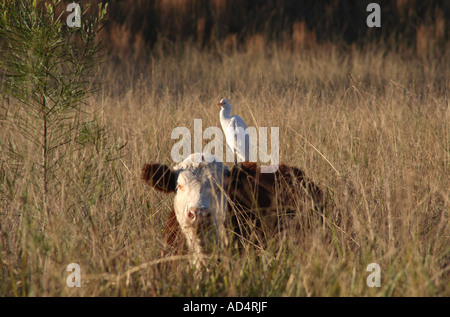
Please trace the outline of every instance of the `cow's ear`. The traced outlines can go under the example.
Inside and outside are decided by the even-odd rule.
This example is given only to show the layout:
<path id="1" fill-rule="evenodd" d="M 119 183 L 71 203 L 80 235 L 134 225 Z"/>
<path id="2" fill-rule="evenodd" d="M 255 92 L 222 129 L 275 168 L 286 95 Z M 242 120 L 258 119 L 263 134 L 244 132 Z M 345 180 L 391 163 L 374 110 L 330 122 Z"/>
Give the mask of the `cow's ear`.
<path id="1" fill-rule="evenodd" d="M 167 166 L 163 164 L 145 164 L 142 170 L 142 176 L 141 174 L 142 179 L 146 181 L 149 185 L 159 190 L 167 193 L 176 191 L 176 184 L 177 178 L 175 173 Z"/>

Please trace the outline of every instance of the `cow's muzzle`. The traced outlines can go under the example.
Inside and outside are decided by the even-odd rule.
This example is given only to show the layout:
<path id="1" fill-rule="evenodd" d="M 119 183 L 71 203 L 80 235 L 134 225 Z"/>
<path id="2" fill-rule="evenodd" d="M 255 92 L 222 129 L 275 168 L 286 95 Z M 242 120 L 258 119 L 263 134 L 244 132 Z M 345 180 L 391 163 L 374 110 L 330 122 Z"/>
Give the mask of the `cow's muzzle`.
<path id="1" fill-rule="evenodd" d="M 192 224 L 205 225 L 209 225 L 211 221 L 211 214 L 210 209 L 206 208 L 194 208 L 192 207 L 188 209 L 188 213 L 187 215 L 188 219 Z"/>

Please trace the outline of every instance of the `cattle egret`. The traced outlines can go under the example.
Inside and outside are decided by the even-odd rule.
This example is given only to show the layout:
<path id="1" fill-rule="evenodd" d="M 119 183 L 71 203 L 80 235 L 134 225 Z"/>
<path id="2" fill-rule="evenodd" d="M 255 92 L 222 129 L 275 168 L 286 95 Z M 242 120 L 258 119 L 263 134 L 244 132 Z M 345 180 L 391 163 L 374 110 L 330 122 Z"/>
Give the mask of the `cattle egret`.
<path id="1" fill-rule="evenodd" d="M 217 105 L 221 106 L 220 115 L 219 115 L 222 128 L 225 133 L 226 142 L 233 152 L 234 162 L 235 166 L 237 163 L 237 159 L 238 157 L 240 162 L 249 161 L 250 143 L 249 136 L 247 132 L 247 126 L 244 121 L 241 117 L 235 115 L 231 117 L 231 111 L 232 109 L 230 103 L 226 99 L 222 99 Z"/>

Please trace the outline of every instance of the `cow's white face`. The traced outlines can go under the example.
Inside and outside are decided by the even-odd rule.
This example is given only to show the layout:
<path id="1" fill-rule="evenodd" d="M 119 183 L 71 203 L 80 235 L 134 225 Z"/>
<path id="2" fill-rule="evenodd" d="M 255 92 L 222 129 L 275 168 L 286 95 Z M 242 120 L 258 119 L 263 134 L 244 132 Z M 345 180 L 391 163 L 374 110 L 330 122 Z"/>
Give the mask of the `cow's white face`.
<path id="1" fill-rule="evenodd" d="M 176 216 L 181 228 L 187 239 L 189 246 L 197 253 L 202 253 L 211 246 L 212 238 L 216 240 L 225 239 L 223 234 L 226 211 L 226 197 L 224 187 L 228 169 L 220 161 L 207 162 L 212 159 L 203 157 L 204 161 L 194 161 L 195 156 L 192 155 L 174 167 L 174 171 L 177 175 L 176 188 L 176 194 L 174 200 L 174 209 Z"/>
<path id="2" fill-rule="evenodd" d="M 152 186 L 164 192 L 175 192 L 174 203 L 174 209 L 177 220 L 191 250 L 198 255 L 209 252 L 216 242 L 226 243 L 225 230 L 226 204 L 225 183 L 229 174 L 228 168 L 220 162 L 213 156 L 196 153 L 191 155 L 171 169 L 164 165 L 159 164 L 145 165 L 143 172 L 143 178 Z"/>

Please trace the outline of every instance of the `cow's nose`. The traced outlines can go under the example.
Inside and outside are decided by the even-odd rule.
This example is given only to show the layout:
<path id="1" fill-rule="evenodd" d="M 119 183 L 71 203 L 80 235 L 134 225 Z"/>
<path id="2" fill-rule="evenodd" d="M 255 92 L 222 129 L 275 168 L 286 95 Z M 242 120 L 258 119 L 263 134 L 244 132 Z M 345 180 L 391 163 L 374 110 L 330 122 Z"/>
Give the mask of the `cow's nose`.
<path id="1" fill-rule="evenodd" d="M 188 210 L 188 218 L 191 222 L 195 222 L 197 220 L 207 218 L 210 214 L 210 210 L 207 208 L 200 208 L 190 207 Z"/>

